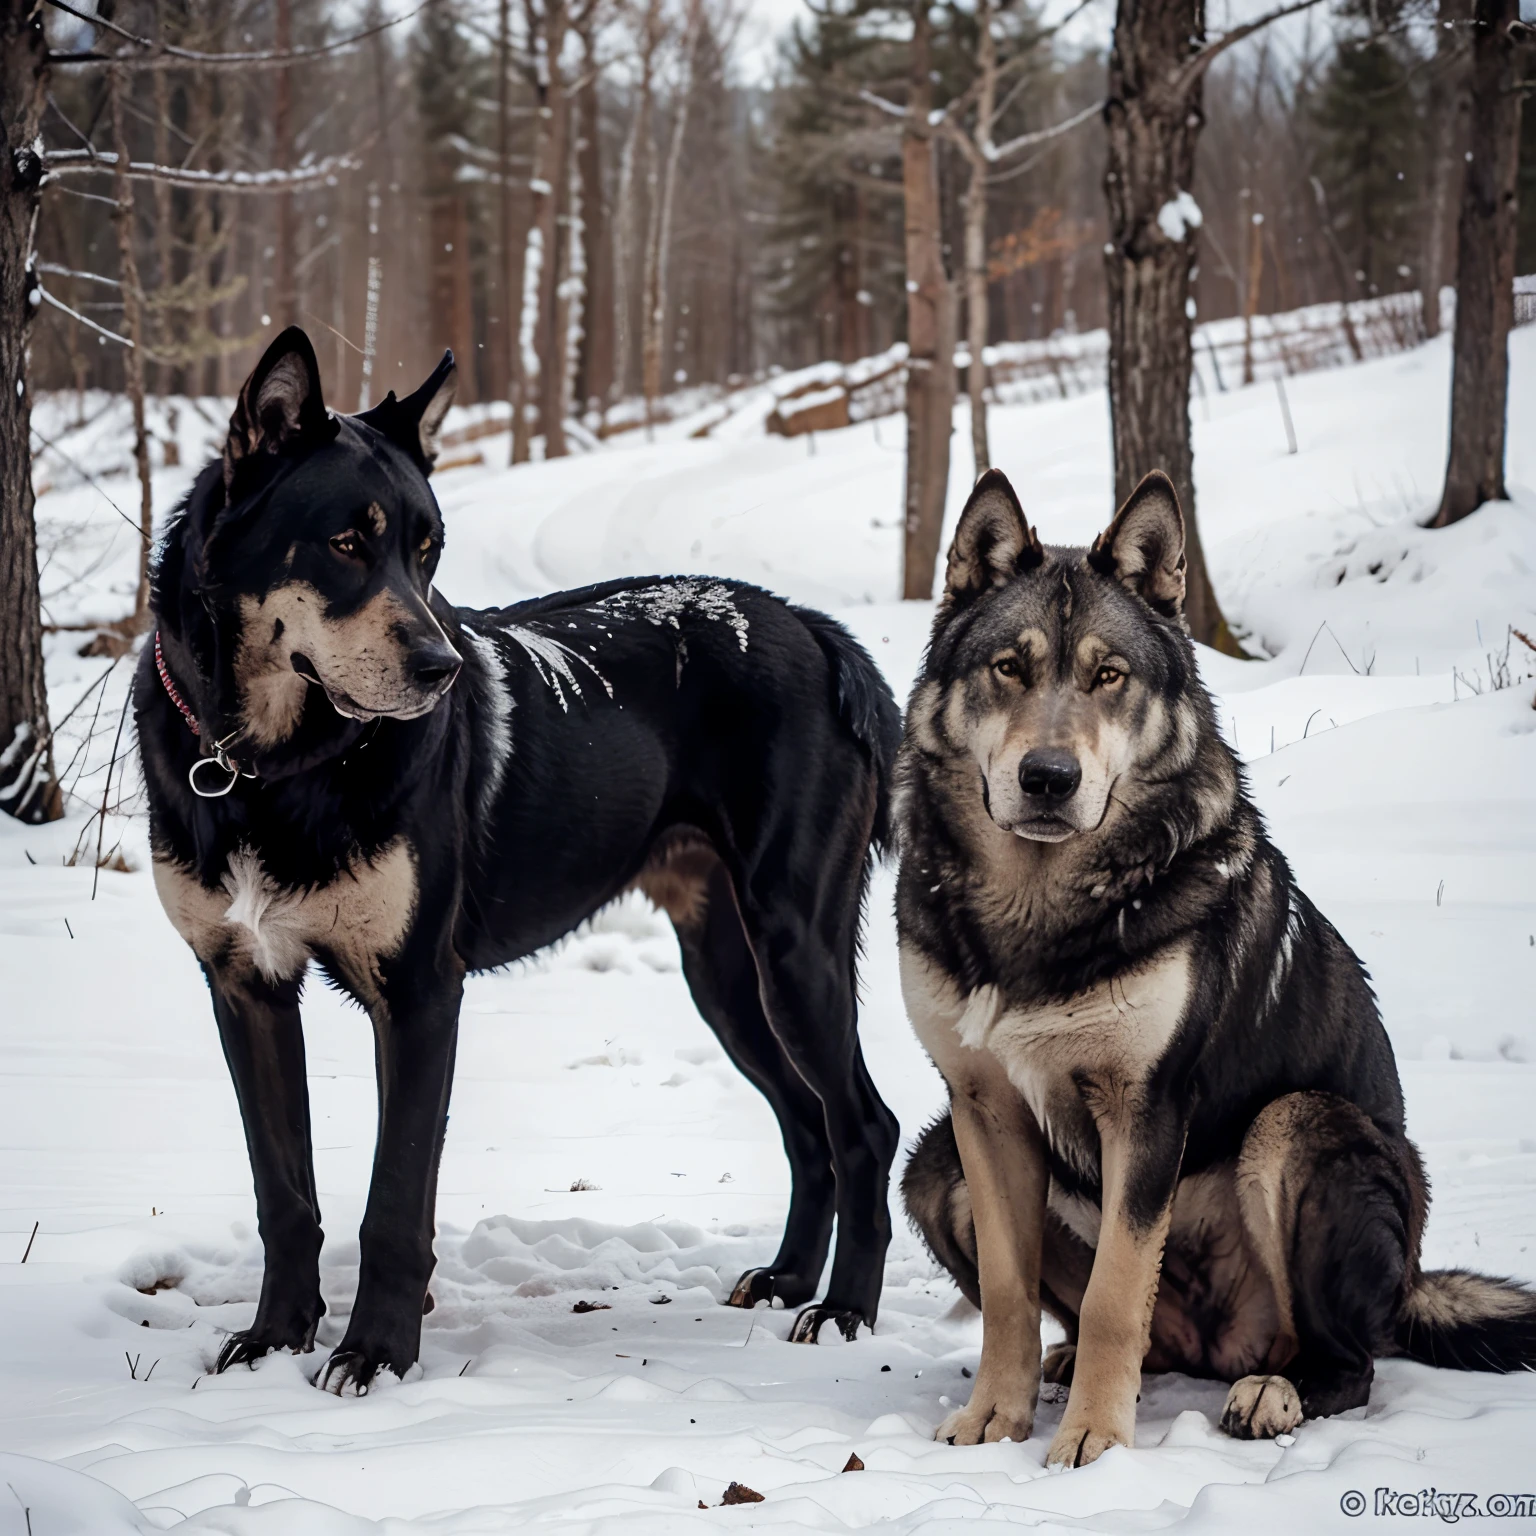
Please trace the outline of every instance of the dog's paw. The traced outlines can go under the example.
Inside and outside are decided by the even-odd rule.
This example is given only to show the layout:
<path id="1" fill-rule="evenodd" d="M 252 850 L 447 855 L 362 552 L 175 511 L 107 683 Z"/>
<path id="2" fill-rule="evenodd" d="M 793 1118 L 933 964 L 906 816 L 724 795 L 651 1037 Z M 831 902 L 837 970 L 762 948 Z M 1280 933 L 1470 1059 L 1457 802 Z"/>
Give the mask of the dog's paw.
<path id="1" fill-rule="evenodd" d="M 1225 1433 L 1236 1439 L 1271 1439 L 1278 1435 L 1290 1432 L 1304 1418 L 1299 1392 L 1288 1379 L 1279 1375 L 1249 1375 L 1233 1384 L 1227 1398 L 1220 1426 Z"/>
<path id="2" fill-rule="evenodd" d="M 362 1397 L 368 1394 L 380 1370 L 390 1368 L 385 1364 L 372 1358 L 362 1350 L 342 1347 L 335 1351 L 314 1379 L 315 1386 L 334 1395 Z"/>
<path id="3" fill-rule="evenodd" d="M 1114 1445 L 1130 1446 L 1133 1442 L 1134 1435 L 1112 1428 L 1071 1421 L 1070 1414 L 1055 1436 L 1047 1454 L 1046 1465 L 1050 1468 L 1074 1468 L 1088 1466 Z"/>
<path id="4" fill-rule="evenodd" d="M 755 1307 L 761 1301 L 777 1301 L 786 1307 L 801 1306 L 815 1294 L 815 1283 L 797 1274 L 764 1267 L 749 1269 L 740 1276 L 727 1301 L 727 1305 L 748 1309 Z"/>
<path id="5" fill-rule="evenodd" d="M 294 1353 L 309 1353 L 313 1348 L 315 1324 L 310 1324 L 305 1332 L 297 1333 L 292 1330 L 275 1330 L 257 1326 L 230 1334 L 222 1346 L 213 1369 L 215 1374 L 222 1373 L 234 1366 L 242 1364 L 253 1367 L 255 1362 L 270 1353 L 286 1349 Z"/>
<path id="6" fill-rule="evenodd" d="M 1076 1343 L 1062 1342 L 1051 1346 L 1047 1351 L 1042 1362 L 1041 1375 L 1044 1382 L 1063 1387 L 1070 1387 L 1074 1372 L 1076 1349 Z"/>
<path id="7" fill-rule="evenodd" d="M 857 1310 L 836 1308 L 818 1304 L 803 1309 L 796 1318 L 789 1335 L 789 1342 L 815 1344 L 823 1324 L 830 1322 L 835 1324 L 845 1340 L 853 1342 L 860 1327 L 867 1324 L 863 1314 Z"/>
<path id="8" fill-rule="evenodd" d="M 1016 1396 L 1003 1392 L 988 1392 L 978 1387 L 967 1406 L 950 1413 L 935 1432 L 934 1440 L 959 1446 L 1001 1442 L 1005 1439 L 1019 1444 L 1028 1440 L 1032 1432 L 1035 1408 L 1033 1392 L 1021 1392 Z"/>

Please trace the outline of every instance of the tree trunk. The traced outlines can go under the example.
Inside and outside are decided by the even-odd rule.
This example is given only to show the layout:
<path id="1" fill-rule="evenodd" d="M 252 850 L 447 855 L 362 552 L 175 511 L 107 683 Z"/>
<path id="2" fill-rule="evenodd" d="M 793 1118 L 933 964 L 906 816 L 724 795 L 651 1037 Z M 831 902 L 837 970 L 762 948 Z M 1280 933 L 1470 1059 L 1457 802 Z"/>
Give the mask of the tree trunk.
<path id="1" fill-rule="evenodd" d="M 538 357 L 540 417 L 545 459 L 565 456 L 564 418 L 566 338 L 559 325 L 559 289 L 563 259 L 561 217 L 564 207 L 568 148 L 569 100 L 561 64 L 568 23 L 566 0 L 546 0 L 537 47 L 541 48 L 539 90 L 542 131 L 535 166 L 532 229 L 537 231 L 540 257 L 534 349 Z"/>
<path id="2" fill-rule="evenodd" d="M 1478 0 L 1474 15 L 1471 74 L 1470 152 L 1466 164 L 1458 231 L 1457 294 L 1454 340 L 1449 461 L 1441 504 L 1431 526 L 1445 527 L 1467 516 L 1488 500 L 1505 499 L 1504 473 L 1508 380 L 1508 335 L 1513 319 L 1522 69 L 1519 46 L 1510 28 L 1519 21 L 1518 0 Z"/>
<path id="3" fill-rule="evenodd" d="M 1466 87 L 1464 36 L 1457 24 L 1466 20 L 1468 0 L 1438 0 L 1435 58 L 1428 72 L 1425 100 L 1425 118 L 1427 184 L 1423 250 L 1420 260 L 1421 322 L 1426 340 L 1440 333 L 1440 294 L 1448 274 L 1448 253 L 1451 212 L 1459 200 L 1470 95 Z"/>
<path id="4" fill-rule="evenodd" d="M 585 319 L 579 374 L 579 403 L 584 407 L 605 405 L 612 390 L 614 375 L 614 268 L 607 213 L 603 197 L 598 78 L 598 45 L 594 20 L 589 16 L 581 31 L 585 79 L 579 105 L 578 155 L 582 189 L 583 243 L 586 264 Z"/>
<path id="5" fill-rule="evenodd" d="M 296 286 L 297 278 L 296 225 L 292 191 L 279 190 L 275 197 L 274 221 L 275 225 L 271 320 L 274 334 L 289 325 L 298 323 Z M 285 171 L 292 168 L 294 153 L 291 71 L 289 65 L 276 69 L 273 84 L 274 167 Z M 283 54 L 292 51 L 292 0 L 276 0 L 275 49 Z"/>
<path id="6" fill-rule="evenodd" d="M 940 200 L 934 132 L 932 125 L 931 32 L 926 0 L 915 0 L 907 110 L 903 126 L 903 180 L 908 333 L 906 482 L 904 504 L 903 598 L 925 600 L 932 598 L 947 493 L 955 384 L 955 298 L 943 262 Z"/>
<path id="7" fill-rule="evenodd" d="M 644 376 L 647 422 L 652 420 L 656 402 L 664 388 L 664 353 L 666 336 L 668 295 L 668 270 L 673 216 L 683 143 L 686 135 L 693 85 L 693 60 L 703 16 L 699 0 L 691 0 L 685 25 L 683 76 L 675 108 L 665 176 L 657 215 L 652 221 L 654 232 L 654 257 L 649 261 L 643 336 Z"/>
<path id="8" fill-rule="evenodd" d="M 653 138 L 651 125 L 655 53 L 660 40 L 661 13 L 659 0 L 649 0 L 640 41 L 640 75 L 635 104 L 621 155 L 615 217 L 613 273 L 614 279 L 613 306 L 615 351 L 612 396 L 615 401 L 631 388 L 634 372 L 633 292 L 630 284 L 640 249 L 638 238 L 640 159 L 643 154 L 648 173 L 654 164 Z M 647 265 L 650 252 L 648 240 L 645 248 Z M 647 279 L 642 281 L 642 301 Z"/>
<path id="9" fill-rule="evenodd" d="M 500 276 L 504 285 L 503 324 L 505 331 L 507 393 L 511 416 L 511 464 L 526 463 L 530 457 L 528 412 L 531 382 L 525 369 L 523 336 L 524 290 L 526 271 L 527 238 L 516 236 L 511 169 L 511 37 L 510 0 L 500 0 L 498 20 L 498 145 L 500 250 L 502 262 Z"/>
<path id="10" fill-rule="evenodd" d="M 963 201 L 965 274 L 969 360 L 967 376 L 974 472 L 977 479 L 991 464 L 987 426 L 985 350 L 989 339 L 989 304 L 986 241 L 988 203 L 987 182 L 993 123 L 996 113 L 996 43 L 991 30 L 991 7 L 988 0 L 977 0 L 977 63 L 979 83 L 975 140 L 963 143 L 969 165 L 969 180 Z"/>
<path id="11" fill-rule="evenodd" d="M 116 206 L 112 215 L 117 234 L 120 279 L 125 333 L 130 345 L 124 349 L 124 376 L 131 407 L 134 430 L 134 457 L 140 485 L 138 584 L 129 633 L 140 633 L 149 623 L 149 591 L 153 530 L 153 500 L 148 436 L 145 413 L 145 371 L 142 295 L 134 246 L 135 209 L 131 181 L 127 174 L 130 153 L 125 130 L 123 98 L 128 86 L 124 71 L 114 66 L 108 70 L 108 94 L 116 163 L 113 181 Z"/>
<path id="12" fill-rule="evenodd" d="M 967 376 L 974 472 L 977 478 L 991 465 L 987 424 L 985 349 L 988 341 L 989 322 L 988 281 L 986 252 L 987 195 L 986 184 L 987 162 L 979 157 L 972 162 L 969 183 L 963 198 L 966 296 L 969 359 Z"/>
<path id="13" fill-rule="evenodd" d="M 1117 505 L 1125 499 L 1145 474 L 1159 468 L 1172 478 L 1184 513 L 1187 562 L 1185 612 L 1193 637 L 1234 655 L 1242 654 L 1226 627 L 1207 573 L 1196 517 L 1189 408 L 1192 367 L 1192 288 L 1200 214 L 1191 196 L 1197 139 L 1203 123 L 1203 70 L 1189 67 L 1204 46 L 1204 18 L 1201 0 L 1120 0 L 1113 36 L 1105 117 L 1108 149 L 1105 183 L 1110 237 L 1105 251 L 1109 344 L 1108 374 Z"/>
<path id="14" fill-rule="evenodd" d="M 27 823 L 55 820 L 62 815 L 62 796 L 55 772 L 45 684 L 30 451 L 30 392 L 8 386 L 0 391 L 0 809 Z M 26 382 L 28 331 L 39 300 L 33 265 L 43 163 L 35 152 L 47 88 L 46 48 L 39 0 L 8 5 L 0 13 L 0 113 L 6 144 L 0 168 L 0 378 Z"/>

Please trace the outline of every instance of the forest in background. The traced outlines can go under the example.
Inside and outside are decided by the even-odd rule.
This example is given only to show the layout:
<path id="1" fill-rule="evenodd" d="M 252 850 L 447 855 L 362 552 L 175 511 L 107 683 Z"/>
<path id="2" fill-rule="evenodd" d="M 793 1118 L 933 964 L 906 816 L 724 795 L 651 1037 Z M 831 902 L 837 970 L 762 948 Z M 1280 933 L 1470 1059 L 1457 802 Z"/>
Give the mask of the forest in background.
<path id="1" fill-rule="evenodd" d="M 122 124 L 129 160 L 182 174 L 134 181 L 130 226 L 149 392 L 229 395 L 283 324 L 302 323 L 315 337 L 333 403 L 346 410 L 425 373 L 447 345 L 460 359 L 460 402 L 505 400 L 520 382 L 530 403 L 526 454 L 551 396 L 595 430 L 618 400 L 881 351 L 907 335 L 902 226 L 902 120 L 881 106 L 901 93 L 910 45 L 901 12 L 858 0 L 805 7 L 767 80 L 745 80 L 737 60 L 743 17 L 737 0 L 439 0 L 393 28 L 376 0 L 345 19 L 324 0 L 126 0 L 109 13 L 123 29 L 196 55 L 266 50 L 299 55 L 367 30 L 362 42 L 276 69 L 154 68 L 122 76 Z M 1310 13 L 1259 34 L 1211 68 L 1193 194 L 1205 220 L 1194 292 L 1201 320 L 1439 286 L 1453 278 L 1458 169 L 1465 137 L 1463 0 Z M 1073 121 L 1073 128 L 989 164 L 985 222 L 989 341 L 1025 340 L 1104 325 L 1104 125 L 1090 109 L 1104 97 L 1104 52 L 1063 45 L 1026 3 L 995 13 L 1002 82 L 994 136 L 998 145 Z M 124 350 L 89 327 L 123 333 L 124 232 L 112 206 L 113 171 L 81 148 L 113 141 L 108 70 L 55 68 L 43 129 L 48 150 L 80 155 L 45 184 L 37 245 L 47 304 L 31 330 L 33 387 L 123 389 Z M 933 8 L 934 105 L 940 109 L 974 91 L 976 6 L 953 3 Z M 958 274 L 968 170 L 962 147 L 941 133 L 936 146 L 944 251 Z M 1536 270 L 1536 112 L 1522 126 L 1519 271 Z M 53 10 L 47 21 L 55 48 L 94 32 L 86 21 Z"/>

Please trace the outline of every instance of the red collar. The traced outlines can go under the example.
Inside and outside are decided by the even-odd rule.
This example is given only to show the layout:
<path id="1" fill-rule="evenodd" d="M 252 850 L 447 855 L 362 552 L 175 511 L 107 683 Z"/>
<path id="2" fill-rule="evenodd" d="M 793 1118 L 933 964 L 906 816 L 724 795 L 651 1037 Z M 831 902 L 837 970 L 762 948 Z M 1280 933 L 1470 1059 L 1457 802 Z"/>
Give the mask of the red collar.
<path id="1" fill-rule="evenodd" d="M 184 718 L 193 734 L 199 737 L 202 733 L 199 722 L 180 694 L 169 673 L 163 657 L 160 634 L 158 628 L 155 635 L 154 652 L 158 674 L 167 694 Z"/>

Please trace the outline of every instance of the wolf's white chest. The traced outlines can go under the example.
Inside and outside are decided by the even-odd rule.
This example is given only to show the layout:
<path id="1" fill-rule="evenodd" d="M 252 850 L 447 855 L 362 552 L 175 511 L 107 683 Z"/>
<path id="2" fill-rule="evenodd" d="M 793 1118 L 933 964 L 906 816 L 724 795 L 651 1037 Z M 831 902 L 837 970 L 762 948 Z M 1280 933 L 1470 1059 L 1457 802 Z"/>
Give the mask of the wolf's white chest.
<path id="1" fill-rule="evenodd" d="M 1008 1008 L 997 988 L 988 984 L 963 997 L 954 982 L 916 952 L 902 948 L 903 988 L 915 1031 L 953 1088 L 968 1076 L 993 1077 L 998 1070 L 1022 1097 L 1055 1148 L 1077 1163 L 1075 1143 L 1094 1132 L 1078 1087 L 1086 1079 L 1113 1093 L 1144 1082 L 1175 1035 L 1187 1009 L 1192 971 L 1186 950 L 1171 950 L 1153 963 L 1066 999 Z"/>

